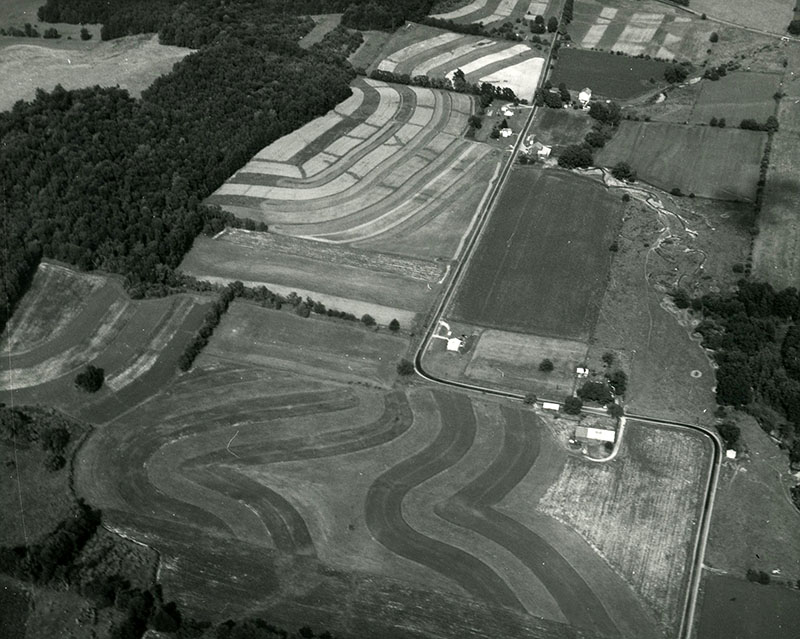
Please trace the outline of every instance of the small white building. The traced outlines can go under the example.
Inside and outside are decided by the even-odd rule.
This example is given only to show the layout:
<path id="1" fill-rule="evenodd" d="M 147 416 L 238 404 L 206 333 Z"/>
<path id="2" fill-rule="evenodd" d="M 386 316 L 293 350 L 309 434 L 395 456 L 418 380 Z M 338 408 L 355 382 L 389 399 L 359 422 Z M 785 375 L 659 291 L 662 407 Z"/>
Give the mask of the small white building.
<path id="1" fill-rule="evenodd" d="M 575 432 L 575 438 L 580 441 L 589 442 L 608 442 L 612 443 L 615 441 L 616 431 L 608 429 L 578 426 Z"/>
<path id="2" fill-rule="evenodd" d="M 583 89 L 583 90 L 579 92 L 578 99 L 582 107 L 586 107 L 592 97 L 592 93 L 591 89 L 587 87 Z"/>
<path id="3" fill-rule="evenodd" d="M 727 449 L 726 452 L 726 458 L 731 460 L 736 459 L 737 455 L 737 454 L 736 450 L 732 449 Z"/>
<path id="4" fill-rule="evenodd" d="M 545 410 L 555 411 L 555 412 L 559 411 L 560 407 L 558 403 L 548 402 L 542 402 L 542 408 Z"/>
<path id="5" fill-rule="evenodd" d="M 452 352 L 460 352 L 460 350 L 464 344 L 464 340 L 461 338 L 447 338 L 446 350 Z"/>
<path id="6" fill-rule="evenodd" d="M 582 378 L 584 377 L 588 377 L 589 372 L 587 368 L 581 367 L 577 367 L 576 370 L 576 374 L 577 376 Z"/>
<path id="7" fill-rule="evenodd" d="M 507 128 L 500 129 L 500 135 L 504 138 L 510 137 L 513 133 L 512 129 L 508 128 Z"/>

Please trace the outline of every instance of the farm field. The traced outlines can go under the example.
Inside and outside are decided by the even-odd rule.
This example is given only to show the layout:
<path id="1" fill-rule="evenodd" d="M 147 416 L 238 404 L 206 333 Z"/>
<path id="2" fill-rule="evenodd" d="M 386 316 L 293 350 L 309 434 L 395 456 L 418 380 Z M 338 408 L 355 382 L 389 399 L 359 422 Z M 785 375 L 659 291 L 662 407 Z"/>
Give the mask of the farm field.
<path id="1" fill-rule="evenodd" d="M 84 410 L 95 410 L 104 403 L 112 410 L 121 406 L 121 398 L 139 396 L 157 378 L 171 377 L 176 371 L 177 358 L 191 335 L 200 325 L 208 303 L 207 299 L 188 295 L 177 295 L 166 298 L 136 301 L 129 298 L 117 280 L 94 275 L 86 275 L 44 262 L 37 271 L 30 291 L 24 296 L 4 341 L 4 367 L 0 374 L 0 401 L 10 402 L 12 393 L 15 404 L 38 403 L 45 395 L 50 403 L 80 417 Z M 73 387 L 74 375 L 88 362 L 105 370 L 105 384 L 101 390 L 89 397 Z M 63 306 L 65 319 L 58 310 Z"/>
<path id="2" fill-rule="evenodd" d="M 479 382 L 497 388 L 525 393 L 532 392 L 538 396 L 560 400 L 574 390 L 576 367 L 584 365 L 587 352 L 587 344 L 579 341 L 538 336 L 484 328 L 456 322 L 448 322 L 454 335 L 468 335 L 467 342 L 459 353 L 445 351 L 445 341 L 433 340 L 424 355 L 423 363 L 426 371 L 445 379 L 470 383 Z M 550 359 L 554 366 L 553 371 L 543 372 L 538 369 L 543 359 Z"/>
<path id="3" fill-rule="evenodd" d="M 235 302 L 192 371 L 172 381 L 163 391 L 97 432 L 82 449 L 76 479 L 78 492 L 102 508 L 110 525 L 158 548 L 162 555 L 161 577 L 167 597 L 176 597 L 186 612 L 216 619 L 266 612 L 277 621 L 299 609 L 334 632 L 350 627 L 352 636 L 365 637 L 392 630 L 394 636 L 419 637 L 432 634 L 495 631 L 543 639 L 574 637 L 576 632 L 652 638 L 651 618 L 627 584 L 567 527 L 544 515 L 521 523 L 531 504 L 529 494 L 523 507 L 504 500 L 523 480 L 541 492 L 558 477 L 566 457 L 530 410 L 423 388 L 381 390 L 370 384 L 339 384 L 346 355 L 341 340 L 327 339 L 330 351 L 339 348 L 339 363 L 306 361 L 329 379 L 275 366 L 270 335 L 281 345 L 308 339 L 300 330 L 292 338 L 254 314 L 277 316 L 304 327 L 313 322 Z M 325 342 L 309 342 L 309 354 Z M 255 322 L 243 321 L 241 314 L 253 314 Z M 371 341 L 381 335 L 363 331 Z"/>
<path id="4" fill-rule="evenodd" d="M 413 324 L 416 313 L 425 311 L 435 299 L 445 274 L 445 266 L 440 263 L 401 256 L 354 249 L 348 247 L 279 235 L 228 229 L 214 239 L 199 237 L 181 264 L 182 271 L 199 279 L 218 282 L 245 281 L 248 286 L 263 286 L 280 293 L 293 291 L 323 302 L 326 306 L 358 315 L 370 314 L 383 326 L 396 319 L 407 327 Z"/>
<path id="5" fill-rule="evenodd" d="M 763 132 L 702 126 L 685 126 L 666 123 L 623 121 L 615 135 L 597 155 L 594 161 L 600 166 L 610 167 L 621 161 L 626 161 L 637 171 L 639 179 L 667 191 L 678 188 L 685 194 L 693 193 L 698 196 L 712 199 L 753 201 L 759 169 L 767 134 Z"/>
<path id="6" fill-rule="evenodd" d="M 593 464 L 577 457 L 570 457 L 563 472 L 542 498 L 538 507 L 544 512 L 568 524 L 585 537 L 625 578 L 647 603 L 667 636 L 674 636 L 679 626 L 688 584 L 699 517 L 705 498 L 705 488 L 712 450 L 710 439 L 696 433 L 657 427 L 652 424 L 628 420 L 620 454 L 612 463 Z"/>
<path id="7" fill-rule="evenodd" d="M 691 113 L 691 123 L 707 124 L 712 117 L 725 117 L 728 126 L 738 126 L 742 119 L 750 118 L 762 123 L 769 117 L 776 114 L 776 103 L 773 97 L 778 90 L 781 82 L 781 75 L 772 73 L 740 72 L 731 72 L 717 81 L 703 80 L 700 84 L 700 91 Z"/>
<path id="8" fill-rule="evenodd" d="M 580 144 L 586 135 L 592 128 L 593 121 L 586 112 L 567 109 L 559 109 L 543 108 L 538 110 L 533 123 L 532 130 L 536 136 L 536 140 L 554 147 L 554 151 L 572 144 Z"/>
<path id="9" fill-rule="evenodd" d="M 474 23 L 481 23 L 487 26 L 500 22 L 515 21 L 519 18 L 531 20 L 535 15 L 542 15 L 546 19 L 552 16 L 559 17 L 560 5 L 552 0 L 467 0 L 452 9 L 433 14 L 432 17 L 452 21 L 463 24 Z"/>
<path id="10" fill-rule="evenodd" d="M 788 96 L 782 99 L 778 112 L 779 130 L 774 134 L 770 156 L 770 164 L 767 174 L 762 210 L 758 222 L 759 233 L 753 243 L 753 274 L 780 289 L 790 286 L 797 286 L 800 278 L 800 227 L 797 220 L 797 193 L 800 188 L 797 171 L 800 160 L 800 106 L 797 102 L 800 97 L 800 89 L 795 82 L 787 82 L 783 87 Z"/>
<path id="11" fill-rule="evenodd" d="M 510 87 L 520 99 L 531 100 L 541 74 L 544 61 L 543 54 L 526 44 L 477 36 L 463 35 L 428 26 L 411 23 L 409 27 L 397 31 L 384 47 L 376 64 L 369 68 L 400 74 L 406 74 L 411 77 L 426 75 L 431 78 L 450 78 L 457 69 L 462 70 L 468 83 L 488 82 L 501 88 Z"/>
<path id="12" fill-rule="evenodd" d="M 307 49 L 321 41 L 325 35 L 337 27 L 340 23 L 342 14 L 335 14 L 324 14 L 311 16 L 314 23 L 312 30 L 301 39 L 298 44 L 303 48 Z"/>
<path id="13" fill-rule="evenodd" d="M 262 150 L 207 200 L 237 215 L 266 222 L 274 232 L 319 240 L 333 245 L 358 243 L 361 248 L 400 245 L 408 254 L 422 259 L 453 256 L 502 157 L 499 151 L 464 139 L 468 117 L 473 111 L 473 99 L 466 95 L 360 79 L 353 84 L 353 95 L 326 115 L 311 122 Z"/>
<path id="14" fill-rule="evenodd" d="M 652 1 L 634 2 L 619 0 L 600 2 L 596 0 L 576 0 L 574 7 L 574 18 L 567 29 L 575 46 L 580 48 L 619 52 L 632 56 L 644 55 L 655 58 L 700 61 L 706 56 L 711 32 L 721 28 L 709 21 L 704 21 L 678 8 Z M 660 72 L 655 79 L 661 80 Z"/>
<path id="15" fill-rule="evenodd" d="M 609 249 L 618 231 L 620 207 L 616 198 L 611 197 L 603 186 L 574 174 L 518 168 L 512 172 L 461 282 L 449 314 L 458 320 L 491 328 L 576 340 L 587 339 L 595 323 L 598 307 L 602 298 L 612 254 Z"/>
<path id="16" fill-rule="evenodd" d="M 728 21 L 743 26 L 768 31 L 782 35 L 785 34 L 787 26 L 793 18 L 793 10 L 795 3 L 790 0 L 764 0 L 758 3 L 754 3 L 747 0 L 727 0 L 723 2 L 716 0 L 692 0 L 691 7 L 694 11 L 707 14 L 708 18 Z"/>
<path id="17" fill-rule="evenodd" d="M 588 51 L 572 48 L 561 48 L 550 78 L 555 86 L 563 82 L 570 90 L 579 91 L 585 87 L 592 88 L 593 95 L 621 100 L 625 100 L 653 90 L 657 85 L 650 82 L 651 77 L 657 83 L 661 83 L 666 66 L 663 62 L 615 55 L 606 52 Z"/>
<path id="18" fill-rule="evenodd" d="M 697 639 L 723 639 L 733 637 L 740 639 L 759 639 L 763 637 L 778 639 L 793 639 L 800 624 L 800 594 L 795 590 L 781 587 L 765 586 L 728 576 L 711 574 L 705 576 L 703 583 L 703 599 L 696 633 Z"/>
<path id="19" fill-rule="evenodd" d="M 16 584 L 10 579 L 3 577 L 0 581 L 0 635 L 9 639 L 24 639 L 26 633 L 30 598 L 27 592 Z"/>
<path id="20" fill-rule="evenodd" d="M 138 35 L 105 42 L 99 41 L 99 37 L 78 48 L 65 48 L 50 44 L 53 40 L 26 39 L 30 43 L 16 44 L 0 48 L 0 110 L 10 109 L 17 100 L 32 100 L 38 87 L 50 92 L 59 83 L 66 89 L 77 89 L 96 85 L 107 86 L 118 86 L 129 91 L 136 98 L 158 77 L 169 72 L 174 64 L 193 51 L 190 49 L 159 44 L 157 35 Z"/>

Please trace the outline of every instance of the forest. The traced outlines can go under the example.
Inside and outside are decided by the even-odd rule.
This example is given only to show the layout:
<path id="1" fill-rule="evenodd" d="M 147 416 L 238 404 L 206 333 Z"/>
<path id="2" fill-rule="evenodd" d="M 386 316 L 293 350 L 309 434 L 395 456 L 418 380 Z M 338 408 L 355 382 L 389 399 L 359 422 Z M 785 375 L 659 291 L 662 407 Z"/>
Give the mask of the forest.
<path id="1" fill-rule="evenodd" d="M 224 13 L 203 10 L 222 3 L 212 1 L 180 6 L 175 10 L 191 13 L 179 30 L 170 15 L 162 22 L 162 40 L 199 47 L 135 100 L 124 89 L 96 87 L 70 91 L 57 87 L 51 92 L 38 91 L 33 102 L 19 102 L 9 111 L 0 113 L 0 211 L 7 250 L 0 252 L 0 267 L 7 276 L 0 284 L 0 331 L 27 286 L 41 257 L 54 258 L 87 270 L 100 269 L 125 275 L 129 286 L 171 284 L 176 280 L 173 271 L 200 232 L 217 232 L 233 217 L 201 201 L 262 147 L 325 112 L 349 96 L 353 71 L 343 57 L 331 54 L 331 47 L 308 51 L 298 48 L 296 40 L 313 26 L 307 17 L 262 14 L 263 5 L 251 2 L 228 2 Z M 51 0 L 41 11 L 47 18 L 89 21 L 101 16 L 107 2 Z M 166 4 L 136 0 L 121 5 L 133 11 Z"/>

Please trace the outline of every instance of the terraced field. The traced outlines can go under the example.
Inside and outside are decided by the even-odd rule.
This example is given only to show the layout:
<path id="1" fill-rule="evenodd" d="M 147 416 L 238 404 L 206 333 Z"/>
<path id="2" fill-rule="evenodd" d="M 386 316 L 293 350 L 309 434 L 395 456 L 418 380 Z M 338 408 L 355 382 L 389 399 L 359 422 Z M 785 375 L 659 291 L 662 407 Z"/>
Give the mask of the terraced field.
<path id="1" fill-rule="evenodd" d="M 369 68 L 413 77 L 425 75 L 431 78 L 452 78 L 455 71 L 461 69 L 469 83 L 489 82 L 501 88 L 510 87 L 520 99 L 531 100 L 543 67 L 544 60 L 541 54 L 526 44 L 459 34 L 431 27 L 411 23 L 406 29 L 400 30 L 385 44 L 377 62 Z"/>
<path id="2" fill-rule="evenodd" d="M 693 60 L 705 54 L 708 45 L 710 33 L 720 27 L 708 21 L 703 21 L 673 7 L 657 2 L 602 2 L 595 0 L 576 0 L 574 7 L 574 19 L 567 28 L 575 46 L 587 49 L 595 48 L 610 51 L 618 51 L 632 56 L 643 55 L 665 59 Z"/>
<path id="3" fill-rule="evenodd" d="M 37 402 L 46 396 L 49 403 L 78 410 L 98 409 L 105 402 L 111 410 L 120 405 L 120 397 L 148 394 L 147 387 L 174 374 L 178 356 L 192 332 L 199 327 L 208 303 L 187 294 L 152 300 L 133 301 L 125 294 L 119 282 L 98 275 L 85 275 L 44 261 L 39 267 L 30 291 L 25 295 L 4 336 L 2 354 L 5 365 L 0 373 L 0 398 L 6 402 L 13 391 L 14 403 Z M 75 390 L 72 384 L 75 373 L 88 362 L 105 369 L 105 387 L 91 398 Z"/>
<path id="4" fill-rule="evenodd" d="M 535 15 L 541 15 L 547 18 L 554 16 L 558 17 L 560 7 L 558 2 L 543 0 L 473 0 L 457 8 L 452 10 L 435 14 L 431 17 L 447 20 L 451 20 L 457 23 L 481 23 L 487 26 L 499 22 L 514 21 L 518 18 L 532 19 Z"/>

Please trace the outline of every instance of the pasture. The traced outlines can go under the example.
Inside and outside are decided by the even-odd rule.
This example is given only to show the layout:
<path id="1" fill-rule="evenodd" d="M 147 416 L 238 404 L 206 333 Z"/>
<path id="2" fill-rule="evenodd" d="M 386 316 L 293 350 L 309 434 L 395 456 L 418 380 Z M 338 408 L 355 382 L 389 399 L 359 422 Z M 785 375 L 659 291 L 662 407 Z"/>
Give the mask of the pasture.
<path id="1" fill-rule="evenodd" d="M 698 523 L 705 499 L 705 488 L 712 450 L 709 439 L 697 433 L 671 429 L 629 420 L 626 426 L 621 452 L 613 462 L 595 465 L 579 457 L 569 457 L 563 472 L 539 502 L 539 510 L 569 525 L 590 542 L 644 600 L 657 619 L 660 627 L 668 636 L 674 636 L 680 622 L 689 578 Z"/>
<path id="2" fill-rule="evenodd" d="M 431 16 L 435 18 L 453 21 L 460 24 L 481 23 L 486 26 L 521 19 L 531 20 L 537 15 L 541 15 L 547 19 L 552 16 L 560 18 L 560 4 L 551 0 L 468 0 L 451 9 L 443 10 Z"/>
<path id="3" fill-rule="evenodd" d="M 585 87 L 591 88 L 594 96 L 621 100 L 625 100 L 653 90 L 657 83 L 661 83 L 666 66 L 663 62 L 615 55 L 606 52 L 588 51 L 572 48 L 561 48 L 550 78 L 555 86 L 563 82 L 570 90 L 579 91 Z"/>
<path id="4" fill-rule="evenodd" d="M 639 179 L 667 191 L 678 188 L 685 194 L 693 193 L 700 197 L 724 200 L 752 201 L 755 197 L 756 183 L 759 178 L 759 168 L 767 136 L 764 132 L 703 126 L 686 126 L 659 122 L 623 121 L 615 135 L 595 157 L 597 165 L 610 167 L 621 161 L 626 161 L 637 171 Z"/>
<path id="5" fill-rule="evenodd" d="M 556 150 L 572 144 L 580 144 L 586 135 L 592 128 L 593 121 L 585 112 L 568 109 L 561 109 L 541 108 L 535 115 L 532 131 L 536 133 L 536 140 L 548 145 L 553 146 Z"/>
<path id="6" fill-rule="evenodd" d="M 620 207 L 617 199 L 608 194 L 605 188 L 587 179 L 569 173 L 547 172 L 529 168 L 517 168 L 512 173 L 497 202 L 453 301 L 451 315 L 462 321 L 492 328 L 576 340 L 587 340 L 595 323 L 598 307 L 603 295 L 612 254 L 608 249 L 618 233 Z"/>
<path id="7" fill-rule="evenodd" d="M 118 86 L 129 91 L 136 98 L 158 77 L 171 71 L 173 65 L 191 53 L 191 49 L 161 45 L 156 35 L 138 35 L 102 42 L 97 37 L 79 48 L 67 48 L 49 43 L 61 41 L 28 39 L 26 43 L 19 43 L 0 48 L 0 110 L 10 109 L 17 100 L 32 100 L 38 87 L 50 92 L 59 83 L 67 90 L 95 86 Z"/>
<path id="8" fill-rule="evenodd" d="M 726 575 L 709 574 L 704 577 L 702 602 L 696 634 L 698 639 L 724 639 L 732 637 L 739 639 L 760 639 L 765 636 L 774 639 L 794 639 L 800 624 L 800 595 L 796 590 L 778 587 L 768 587 Z"/>
<path id="9" fill-rule="evenodd" d="M 237 215 L 266 222 L 274 232 L 318 240 L 333 245 L 358 244 L 360 248 L 404 246 L 406 254 L 424 259 L 442 257 L 451 260 L 501 158 L 499 152 L 463 138 L 474 100 L 466 95 L 360 79 L 353 84 L 353 95 L 326 115 L 311 122 L 262 150 L 207 200 Z"/>
<path id="10" fill-rule="evenodd" d="M 717 81 L 703 80 L 700 84 L 700 90 L 691 112 L 691 123 L 708 124 L 712 117 L 725 118 L 729 126 L 738 126 L 742 119 L 750 118 L 762 123 L 769 117 L 776 114 L 776 103 L 773 97 L 778 90 L 781 79 L 781 75 L 770 73 L 742 72 L 731 72 Z"/>
<path id="11" fill-rule="evenodd" d="M 410 637 L 468 632 L 496 632 L 545 639 L 575 636 L 576 630 L 652 639 L 651 619 L 625 582 L 570 528 L 542 514 L 531 517 L 530 484 L 541 494 L 560 475 L 567 457 L 530 410 L 425 388 L 382 390 L 367 385 L 335 383 L 347 354 L 340 339 L 309 340 L 303 328 L 290 338 L 309 347 L 301 357 L 291 354 L 291 366 L 305 360 L 306 369 L 277 364 L 278 358 L 253 359 L 252 353 L 274 354 L 271 336 L 277 344 L 290 343 L 273 316 L 307 327 L 312 322 L 236 302 L 194 369 L 95 434 L 85 445 L 76 474 L 77 491 L 102 509 L 109 524 L 160 549 L 165 596 L 177 599 L 188 613 L 215 620 L 267 610 L 278 621 L 303 608 L 304 618 L 338 633 L 347 626 L 358 639 L 391 631 Z M 338 349 L 339 364 L 318 363 L 316 351 Z"/>
<path id="12" fill-rule="evenodd" d="M 791 0 L 762 0 L 757 3 L 747 0 L 692 0 L 691 7 L 694 11 L 707 14 L 708 18 L 728 21 L 746 27 L 763 30 L 782 35 L 786 33 L 786 28 L 793 18 L 793 8 L 797 5 Z"/>
<path id="13" fill-rule="evenodd" d="M 426 75 L 431 78 L 452 78 L 455 71 L 461 69 L 469 83 L 489 82 L 501 88 L 510 87 L 520 99 L 531 100 L 542 70 L 544 60 L 540 53 L 527 44 L 492 39 L 478 36 L 462 35 L 432 27 L 412 23 L 407 28 L 398 30 L 384 47 L 377 63 L 370 68 L 400 74 L 407 74 L 411 77 Z"/>
<path id="14" fill-rule="evenodd" d="M 177 359 L 189 337 L 200 325 L 209 300 L 191 295 L 177 295 L 165 298 L 145 300 L 130 300 L 116 279 L 82 274 L 44 261 L 37 271 L 31 289 L 23 298 L 14 320 L 9 326 L 4 344 L 6 365 L 0 373 L 0 400 L 8 402 L 12 393 L 16 404 L 35 403 L 47 395 L 49 403 L 82 417 L 85 411 L 100 411 L 101 406 L 112 412 L 121 408 L 123 401 L 149 394 L 155 379 L 166 380 L 175 373 Z M 101 390 L 89 397 L 73 387 L 74 375 L 88 362 L 105 370 L 105 384 Z M 77 299 L 72 295 L 82 290 Z"/>
<path id="15" fill-rule="evenodd" d="M 700 61 L 705 58 L 711 32 L 720 29 L 719 25 L 702 20 L 676 7 L 649 0 L 638 2 L 600 2 L 596 0 L 576 0 L 574 7 L 574 20 L 566 27 L 575 46 L 584 49 L 594 49 L 624 53 L 629 56 L 648 56 L 652 58 Z M 661 80 L 661 73 L 655 76 L 657 80 Z"/>
<path id="16" fill-rule="evenodd" d="M 370 314 L 383 326 L 395 318 L 407 327 L 412 324 L 416 313 L 426 310 L 435 299 L 445 272 L 444 266 L 436 262 L 362 250 L 354 250 L 343 246 L 266 233 L 260 233 L 229 229 L 214 239 L 199 237 L 181 264 L 182 271 L 199 279 L 217 282 L 246 281 L 248 286 L 263 286 L 286 295 L 293 291 L 323 302 L 326 306 L 358 315 Z"/>

